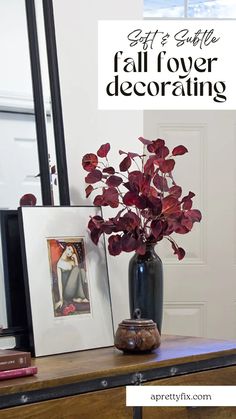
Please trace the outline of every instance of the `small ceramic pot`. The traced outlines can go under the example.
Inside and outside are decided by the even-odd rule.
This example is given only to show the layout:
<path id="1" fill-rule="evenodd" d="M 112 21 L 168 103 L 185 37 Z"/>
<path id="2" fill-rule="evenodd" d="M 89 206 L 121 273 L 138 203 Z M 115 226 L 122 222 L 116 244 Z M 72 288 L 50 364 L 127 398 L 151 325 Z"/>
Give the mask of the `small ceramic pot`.
<path id="1" fill-rule="evenodd" d="M 156 324 L 151 320 L 139 318 L 134 319 L 127 319 L 122 321 L 119 325 L 115 335 L 115 339 L 114 343 L 116 347 L 126 353 L 130 352 L 137 353 L 146 353 L 151 351 L 155 349 L 160 346 L 161 340 Z"/>

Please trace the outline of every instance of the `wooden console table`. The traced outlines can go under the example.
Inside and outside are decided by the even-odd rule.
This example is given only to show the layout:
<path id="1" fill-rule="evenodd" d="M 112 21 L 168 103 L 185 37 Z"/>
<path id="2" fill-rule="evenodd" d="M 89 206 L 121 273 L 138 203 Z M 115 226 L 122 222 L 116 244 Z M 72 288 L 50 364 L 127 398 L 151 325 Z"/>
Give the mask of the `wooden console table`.
<path id="1" fill-rule="evenodd" d="M 38 375 L 34 377 L 20 378 L 0 382 L 0 419 L 30 419 L 34 418 L 43 419 L 105 419 L 148 418 L 201 419 L 236 418 L 236 407 L 199 407 L 195 408 L 181 407 L 163 407 L 133 408 L 125 406 L 125 386 L 130 384 L 155 385 L 236 385 L 236 341 L 228 341 L 176 336 L 163 336 L 161 347 L 153 353 L 145 355 L 124 355 L 113 347 L 33 359 L 33 364 L 38 365 Z"/>

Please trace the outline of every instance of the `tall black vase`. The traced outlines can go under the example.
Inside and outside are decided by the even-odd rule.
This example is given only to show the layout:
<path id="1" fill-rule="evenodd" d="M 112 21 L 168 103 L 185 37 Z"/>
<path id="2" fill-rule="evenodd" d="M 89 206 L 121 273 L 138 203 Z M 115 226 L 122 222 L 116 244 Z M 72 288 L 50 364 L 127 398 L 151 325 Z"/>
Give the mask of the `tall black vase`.
<path id="1" fill-rule="evenodd" d="M 156 253 L 154 244 L 148 244 L 145 255 L 140 255 L 136 253 L 134 255 L 131 259 L 129 265 L 129 292 L 130 314 L 132 319 L 136 310 L 140 309 L 142 318 L 152 319 L 157 325 L 158 330 L 161 334 L 163 307 L 163 272 L 162 261 Z"/>

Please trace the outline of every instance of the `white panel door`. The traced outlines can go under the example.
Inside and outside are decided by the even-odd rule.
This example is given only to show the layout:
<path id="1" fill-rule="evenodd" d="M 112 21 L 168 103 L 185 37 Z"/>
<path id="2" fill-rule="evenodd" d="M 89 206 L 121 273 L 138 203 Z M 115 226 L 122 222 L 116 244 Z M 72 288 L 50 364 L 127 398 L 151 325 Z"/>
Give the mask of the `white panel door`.
<path id="1" fill-rule="evenodd" d="M 183 156 L 176 157 L 176 164 L 174 172 L 175 181 L 181 186 L 186 193 L 192 191 L 196 194 L 193 207 L 201 210 L 204 220 L 199 224 L 195 224 L 193 230 L 188 235 L 175 235 L 176 242 L 186 250 L 186 256 L 182 261 L 178 261 L 172 254 L 169 244 L 163 241 L 156 247 L 164 263 L 164 319 L 163 332 L 175 334 L 229 338 L 236 337 L 236 111 L 222 111 L 218 112 L 210 111 L 144 111 L 144 132 L 146 138 L 153 139 L 159 137 L 165 139 L 170 147 L 182 144 L 188 148 L 189 153 Z"/>
<path id="2" fill-rule="evenodd" d="M 0 154 L 1 158 L 0 167 L 0 208 L 6 208 L 15 209 L 19 206 L 19 202 L 22 195 L 29 193 L 34 194 L 37 198 L 37 204 L 41 206 L 41 196 L 40 179 L 37 175 L 39 174 L 38 156 L 34 116 L 21 114 L 7 113 L 0 112 Z"/>

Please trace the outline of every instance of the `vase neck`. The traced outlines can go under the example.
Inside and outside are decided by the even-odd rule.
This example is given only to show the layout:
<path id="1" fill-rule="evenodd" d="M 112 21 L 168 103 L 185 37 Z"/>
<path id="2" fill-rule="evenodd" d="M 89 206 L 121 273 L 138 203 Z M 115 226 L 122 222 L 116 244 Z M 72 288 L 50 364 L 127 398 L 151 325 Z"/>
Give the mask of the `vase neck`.
<path id="1" fill-rule="evenodd" d="M 144 255 L 143 256 L 144 258 L 151 257 L 157 257 L 157 254 L 155 249 L 156 247 L 156 243 L 147 243 L 146 246 L 146 251 Z"/>
<path id="2" fill-rule="evenodd" d="M 149 249 L 155 249 L 155 248 L 157 245 L 157 243 L 151 243 L 147 242 L 146 244 L 146 248 Z"/>
<path id="3" fill-rule="evenodd" d="M 157 245 L 156 243 L 146 243 L 146 251 L 155 251 L 155 249 Z"/>

